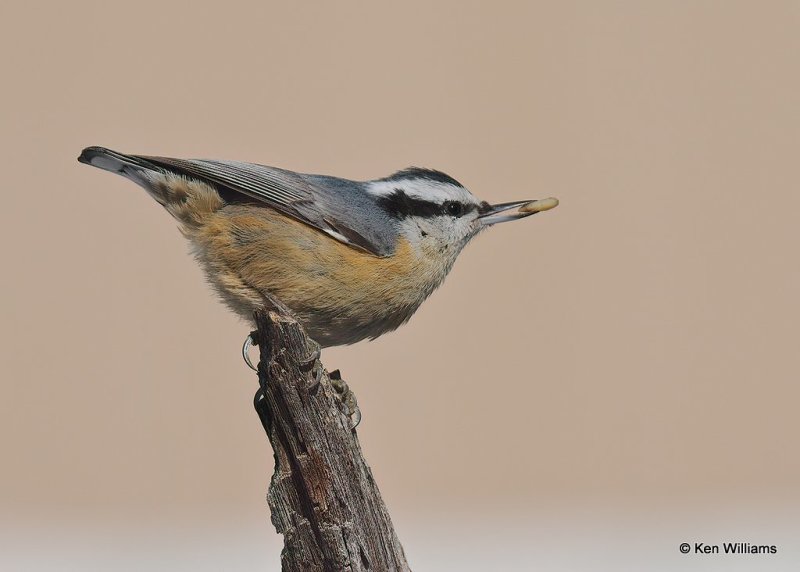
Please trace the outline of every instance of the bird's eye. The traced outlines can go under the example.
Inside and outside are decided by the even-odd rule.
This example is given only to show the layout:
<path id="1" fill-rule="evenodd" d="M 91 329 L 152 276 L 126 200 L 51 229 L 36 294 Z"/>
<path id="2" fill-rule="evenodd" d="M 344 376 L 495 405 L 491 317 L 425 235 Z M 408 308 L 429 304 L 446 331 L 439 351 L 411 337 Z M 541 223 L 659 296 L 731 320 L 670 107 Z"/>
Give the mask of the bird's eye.
<path id="1" fill-rule="evenodd" d="M 463 213 L 463 205 L 456 201 L 447 201 L 444 205 L 446 212 L 450 215 L 456 217 L 460 217 Z"/>

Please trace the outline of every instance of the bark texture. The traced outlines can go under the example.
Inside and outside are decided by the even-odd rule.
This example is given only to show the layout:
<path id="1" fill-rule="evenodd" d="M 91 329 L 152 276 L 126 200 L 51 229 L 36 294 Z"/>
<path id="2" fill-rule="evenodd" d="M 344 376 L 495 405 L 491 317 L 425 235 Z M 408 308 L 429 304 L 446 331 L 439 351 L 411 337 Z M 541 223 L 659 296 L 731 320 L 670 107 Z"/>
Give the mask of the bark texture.
<path id="1" fill-rule="evenodd" d="M 281 556 L 283 572 L 318 571 L 403 571 L 410 570 L 373 476 L 363 457 L 356 432 L 343 412 L 328 375 L 315 355 L 316 346 L 293 318 L 273 312 L 264 311 L 256 314 L 258 342 L 261 354 L 258 368 L 260 388 L 255 397 L 255 406 L 274 450 L 275 467 L 267 497 L 274 526 L 285 538 Z"/>

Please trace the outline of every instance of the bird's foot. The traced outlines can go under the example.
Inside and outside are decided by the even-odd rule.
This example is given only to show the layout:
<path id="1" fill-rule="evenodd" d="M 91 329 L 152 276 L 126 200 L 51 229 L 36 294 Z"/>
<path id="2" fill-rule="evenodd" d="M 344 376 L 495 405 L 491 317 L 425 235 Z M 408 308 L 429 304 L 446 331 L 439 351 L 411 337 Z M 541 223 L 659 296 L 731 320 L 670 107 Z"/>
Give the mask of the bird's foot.
<path id="1" fill-rule="evenodd" d="M 308 340 L 313 344 L 310 352 L 307 356 L 300 358 L 299 363 L 300 369 L 305 372 L 311 371 L 314 379 L 311 387 L 316 387 L 320 382 L 324 373 L 324 369 L 319 359 L 321 355 L 321 347 L 312 340 Z"/>
<path id="2" fill-rule="evenodd" d="M 337 369 L 330 372 L 329 376 L 332 386 L 336 392 L 336 396 L 343 411 L 350 419 L 351 429 L 355 429 L 360 423 L 362 418 L 360 409 L 357 402 L 354 392 L 350 389 L 348 385 L 341 377 L 341 372 Z"/>
<path id="3" fill-rule="evenodd" d="M 355 394 L 341 377 L 339 369 L 330 372 L 329 377 L 341 410 L 350 418 L 351 429 L 355 429 L 360 423 L 362 418 Z M 312 341 L 312 346 L 308 355 L 299 360 L 300 369 L 306 372 L 310 371 L 314 378 L 311 387 L 316 387 L 320 382 L 324 374 L 324 369 L 320 363 L 321 349 L 319 345 Z M 253 371 L 259 371 L 253 363 L 250 358 L 249 351 L 252 347 L 258 345 L 258 331 L 252 331 L 245 340 L 242 349 L 242 354 L 245 362 Z"/>

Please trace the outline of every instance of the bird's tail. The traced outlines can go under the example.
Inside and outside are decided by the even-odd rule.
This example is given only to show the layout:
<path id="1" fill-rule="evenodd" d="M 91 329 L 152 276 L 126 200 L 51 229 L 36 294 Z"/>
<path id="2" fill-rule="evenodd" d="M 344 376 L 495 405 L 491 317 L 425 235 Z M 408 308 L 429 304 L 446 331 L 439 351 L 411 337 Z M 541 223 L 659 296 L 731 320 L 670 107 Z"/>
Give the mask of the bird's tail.
<path id="1" fill-rule="evenodd" d="M 163 167 L 157 163 L 159 158 L 154 158 L 123 154 L 103 147 L 87 147 L 82 152 L 77 161 L 126 177 L 141 186 L 172 215 L 185 225 L 195 226 L 201 223 L 206 216 L 214 212 L 224 204 L 216 190 L 202 181 L 187 178 L 181 173 Z"/>
<path id="2" fill-rule="evenodd" d="M 79 162 L 121 175 L 146 188 L 150 185 L 152 174 L 165 172 L 161 168 L 137 156 L 127 155 L 102 147 L 92 146 L 84 149 L 78 158 Z"/>

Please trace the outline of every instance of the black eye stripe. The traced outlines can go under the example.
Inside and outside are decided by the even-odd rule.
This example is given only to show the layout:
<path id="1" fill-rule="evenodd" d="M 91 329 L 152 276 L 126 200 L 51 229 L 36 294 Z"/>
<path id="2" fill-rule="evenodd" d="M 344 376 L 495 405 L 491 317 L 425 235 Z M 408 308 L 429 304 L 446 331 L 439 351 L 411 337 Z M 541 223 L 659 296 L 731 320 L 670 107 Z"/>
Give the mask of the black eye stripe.
<path id="1" fill-rule="evenodd" d="M 396 189 L 393 193 L 387 196 L 379 197 L 378 202 L 379 206 L 392 216 L 399 219 L 403 219 L 410 216 L 428 218 L 438 216 L 462 216 L 478 207 L 473 204 L 467 204 L 456 201 L 446 201 L 442 204 L 430 201 L 410 197 L 401 189 Z"/>
<path id="2" fill-rule="evenodd" d="M 392 194 L 378 198 L 378 203 L 386 212 L 398 219 L 403 219 L 409 216 L 431 217 L 440 214 L 441 207 L 436 203 L 410 197 L 401 189 L 396 189 Z"/>

